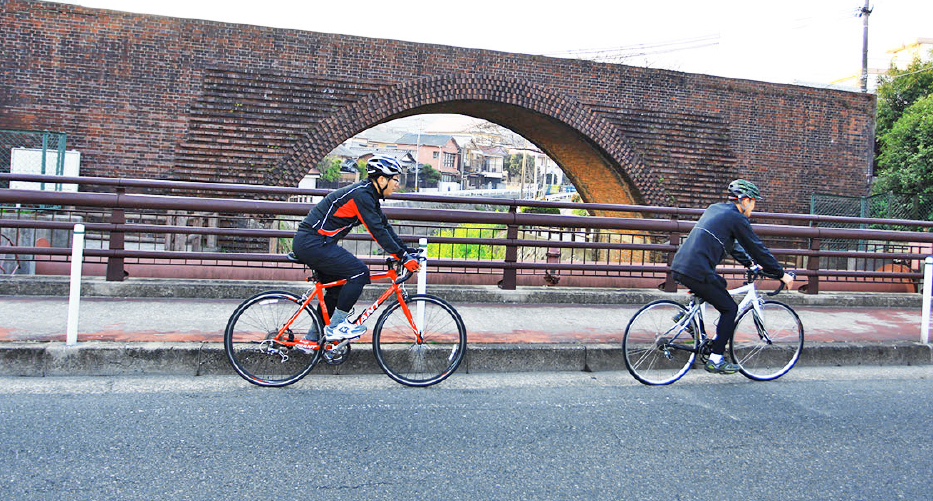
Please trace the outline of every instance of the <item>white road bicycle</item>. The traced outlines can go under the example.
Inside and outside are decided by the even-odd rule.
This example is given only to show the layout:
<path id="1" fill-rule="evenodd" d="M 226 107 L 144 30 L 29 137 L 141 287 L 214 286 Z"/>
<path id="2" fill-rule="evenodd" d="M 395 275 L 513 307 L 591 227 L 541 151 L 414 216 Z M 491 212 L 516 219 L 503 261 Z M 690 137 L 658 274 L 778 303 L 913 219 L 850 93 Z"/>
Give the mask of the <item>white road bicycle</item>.
<path id="1" fill-rule="evenodd" d="M 657 300 L 646 305 L 635 314 L 627 325 L 622 342 L 625 364 L 630 373 L 640 382 L 650 385 L 663 385 L 673 383 L 682 377 L 697 359 L 704 365 L 709 359 L 713 338 L 707 336 L 705 322 L 706 302 L 691 293 L 688 303 L 684 305 L 672 300 Z M 796 312 L 785 303 L 760 297 L 754 283 L 763 275 L 750 269 L 745 285 L 728 291 L 733 296 L 745 295 L 739 305 L 735 333 L 729 344 L 728 354 L 746 377 L 759 381 L 773 380 L 787 373 L 798 361 L 804 345 L 804 329 Z M 779 288 L 766 296 L 776 296 L 785 287 L 782 282 Z"/>

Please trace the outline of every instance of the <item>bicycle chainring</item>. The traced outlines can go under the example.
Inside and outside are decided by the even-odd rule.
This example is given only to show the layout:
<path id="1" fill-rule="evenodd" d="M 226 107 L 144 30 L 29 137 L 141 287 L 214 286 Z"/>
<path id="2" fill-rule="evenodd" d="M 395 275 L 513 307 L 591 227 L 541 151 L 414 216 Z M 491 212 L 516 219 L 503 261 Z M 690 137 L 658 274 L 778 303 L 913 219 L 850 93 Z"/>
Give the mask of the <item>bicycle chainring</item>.
<path id="1" fill-rule="evenodd" d="M 698 358 L 702 365 L 706 365 L 712 352 L 712 340 L 705 338 L 702 343 L 698 352 Z"/>
<path id="2" fill-rule="evenodd" d="M 349 356 L 351 351 L 351 344 L 347 344 L 340 348 L 325 349 L 323 352 L 324 361 L 329 365 L 333 365 L 335 366 L 344 363 Z"/>

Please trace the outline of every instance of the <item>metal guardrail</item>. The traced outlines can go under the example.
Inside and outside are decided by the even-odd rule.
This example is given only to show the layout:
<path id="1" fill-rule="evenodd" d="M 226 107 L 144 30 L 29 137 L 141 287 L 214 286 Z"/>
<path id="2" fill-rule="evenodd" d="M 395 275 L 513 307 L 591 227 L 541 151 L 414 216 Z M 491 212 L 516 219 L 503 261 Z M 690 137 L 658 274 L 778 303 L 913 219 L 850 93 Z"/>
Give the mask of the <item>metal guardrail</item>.
<path id="1" fill-rule="evenodd" d="M 420 222 L 426 225 L 475 223 L 504 227 L 505 237 L 482 238 L 449 236 L 431 236 L 433 243 L 487 246 L 505 249 L 502 259 L 432 259 L 432 265 L 438 268 L 502 270 L 501 288 L 515 289 L 517 273 L 523 270 L 565 271 L 587 273 L 611 272 L 638 273 L 663 276 L 665 289 L 675 288 L 668 265 L 682 238 L 691 230 L 702 210 L 662 207 L 443 196 L 420 194 L 399 194 L 390 198 L 407 201 L 500 206 L 505 212 L 385 207 L 386 216 L 396 221 Z M 108 280 L 123 280 L 125 259 L 189 259 L 276 263 L 285 263 L 284 256 L 273 253 L 241 252 L 196 252 L 124 249 L 125 234 L 217 235 L 226 237 L 290 239 L 295 232 L 287 229 L 199 227 L 164 224 L 127 223 L 126 211 L 165 211 L 302 217 L 309 211 L 311 205 L 271 200 L 296 195 L 325 195 L 330 190 L 304 190 L 291 188 L 174 181 L 0 174 L 0 180 L 38 181 L 103 186 L 115 191 L 108 193 L 81 192 L 71 193 L 0 189 L 0 204 L 11 205 L 82 207 L 97 211 L 106 222 L 82 221 L 88 231 L 107 234 L 107 248 L 85 250 L 86 256 L 106 259 Z M 857 278 L 920 282 L 920 271 L 840 270 L 819 266 L 828 259 L 887 260 L 921 260 L 927 255 L 919 252 L 853 251 L 820 248 L 823 241 L 886 242 L 907 242 L 933 245 L 933 234 L 928 231 L 906 231 L 830 228 L 823 225 L 843 224 L 876 225 L 885 224 L 926 229 L 933 228 L 933 222 L 772 213 L 754 213 L 753 220 L 781 221 L 786 224 L 754 224 L 755 230 L 761 237 L 798 245 L 783 247 L 771 244 L 773 253 L 798 265 L 798 275 L 807 277 L 806 292 L 818 293 L 821 279 Z M 640 253 L 663 257 L 638 263 L 608 262 L 574 263 L 551 259 L 563 249 L 583 249 Z M 573 241 L 527 238 L 529 233 L 561 234 L 573 231 L 609 231 L 639 235 L 629 243 L 600 241 Z M 71 229 L 73 222 L 2 217 L 0 228 Z M 0 246 L 0 254 L 51 256 L 69 255 L 69 249 L 32 246 Z M 574 216 L 522 213 L 518 207 L 547 207 L 585 209 L 600 216 Z M 519 259 L 519 249 L 547 248 L 547 261 Z M 157 192 L 179 192 L 196 196 L 181 196 L 125 193 L 129 189 Z M 207 197 L 203 194 L 253 195 L 266 200 Z M 349 235 L 348 240 L 368 240 L 368 235 Z M 381 259 L 363 257 L 364 263 L 380 263 Z M 416 241 L 420 235 L 402 235 L 407 241 Z M 740 272 L 738 268 L 725 268 L 725 273 Z M 614 217 L 609 214 L 621 214 L 629 217 Z M 520 238 L 520 229 L 527 237 Z"/>

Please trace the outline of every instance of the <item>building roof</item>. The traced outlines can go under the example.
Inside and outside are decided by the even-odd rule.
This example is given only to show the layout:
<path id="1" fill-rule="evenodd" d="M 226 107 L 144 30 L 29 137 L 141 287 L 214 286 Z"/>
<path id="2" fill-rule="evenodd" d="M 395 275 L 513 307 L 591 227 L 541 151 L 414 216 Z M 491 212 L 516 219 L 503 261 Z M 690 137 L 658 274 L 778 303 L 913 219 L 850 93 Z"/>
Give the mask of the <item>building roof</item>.
<path id="1" fill-rule="evenodd" d="M 356 138 L 366 139 L 366 140 L 379 143 L 395 143 L 399 136 L 402 132 L 394 130 L 381 130 L 377 128 L 368 130 L 354 136 Z"/>
<path id="2" fill-rule="evenodd" d="M 450 135 L 441 135 L 419 134 L 408 133 L 396 139 L 394 142 L 403 145 L 419 145 L 427 146 L 442 147 L 448 144 L 448 142 L 453 141 L 455 146 L 459 147 L 455 139 Z"/>
<path id="3" fill-rule="evenodd" d="M 494 156 L 504 157 L 509 154 L 503 147 L 499 146 L 480 146 L 479 149 L 485 156 L 493 157 Z"/>

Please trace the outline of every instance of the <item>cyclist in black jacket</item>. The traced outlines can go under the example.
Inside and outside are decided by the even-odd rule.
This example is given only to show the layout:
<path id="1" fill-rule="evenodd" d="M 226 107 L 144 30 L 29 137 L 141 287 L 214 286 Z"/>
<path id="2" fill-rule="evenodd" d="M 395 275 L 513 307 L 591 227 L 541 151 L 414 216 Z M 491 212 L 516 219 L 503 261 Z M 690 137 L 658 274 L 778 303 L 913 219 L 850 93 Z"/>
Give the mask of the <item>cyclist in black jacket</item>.
<path id="1" fill-rule="evenodd" d="M 728 341 L 733 337 L 738 306 L 728 292 L 726 280 L 715 272 L 717 264 L 728 254 L 746 267 L 760 266 L 766 276 L 780 279 L 790 289 L 795 278 L 785 271 L 753 231 L 748 219 L 761 197 L 757 186 L 747 180 L 737 179 L 728 186 L 729 202 L 714 204 L 708 207 L 673 258 L 672 269 L 675 280 L 687 287 L 695 294 L 715 307 L 721 314 L 717 329 L 717 335 L 712 345 L 712 354 L 705 368 L 709 372 L 729 375 L 738 371 L 738 366 L 725 361 L 722 356 Z"/>
<path id="2" fill-rule="evenodd" d="M 407 247 L 391 227 L 381 209 L 380 200 L 392 194 L 398 187 L 398 177 L 402 170 L 398 161 L 390 157 L 374 156 L 367 163 L 368 179 L 337 190 L 329 194 L 312 209 L 300 224 L 293 242 L 293 251 L 300 260 L 317 271 L 321 281 L 326 282 L 347 279 L 346 285 L 326 289 L 324 301 L 330 315 L 330 323 L 325 329 L 325 337 L 329 342 L 357 338 L 366 332 L 366 326 L 351 324 L 347 316 L 360 296 L 364 286 L 370 282 L 370 272 L 367 266 L 352 254 L 337 244 L 353 227 L 362 224 L 381 247 L 389 254 L 402 261 L 408 270 L 414 272 L 419 268 L 419 262 L 414 255 L 419 249 Z M 317 332 L 309 332 L 305 339 L 317 340 Z"/>

